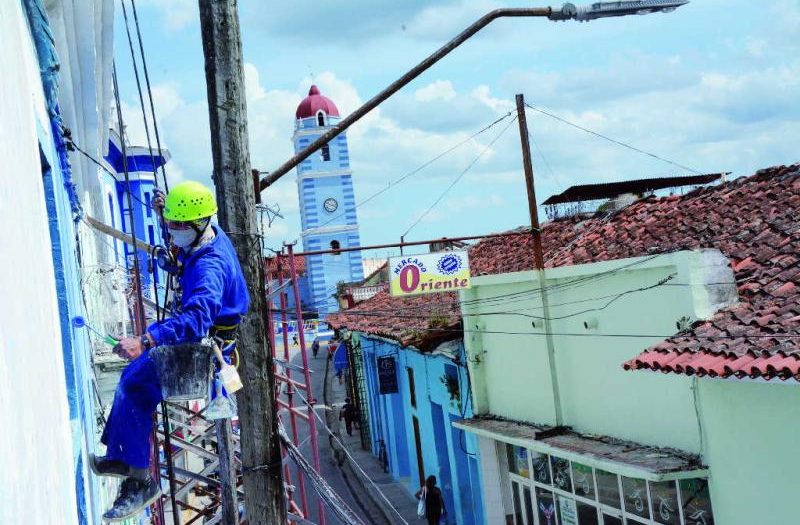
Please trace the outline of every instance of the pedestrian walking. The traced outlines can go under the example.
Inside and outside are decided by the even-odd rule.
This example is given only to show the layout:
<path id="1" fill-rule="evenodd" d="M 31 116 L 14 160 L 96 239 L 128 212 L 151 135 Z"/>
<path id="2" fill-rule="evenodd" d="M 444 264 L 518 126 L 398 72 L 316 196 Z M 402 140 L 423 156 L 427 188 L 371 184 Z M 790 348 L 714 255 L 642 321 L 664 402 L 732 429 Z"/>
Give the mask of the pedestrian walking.
<path id="1" fill-rule="evenodd" d="M 350 398 L 346 398 L 345 402 L 340 411 L 339 416 L 340 422 L 343 418 L 345 422 L 346 431 L 348 436 L 352 436 L 353 423 L 357 421 L 357 411 L 355 407 L 352 403 Z"/>
<path id="2" fill-rule="evenodd" d="M 447 515 L 445 504 L 441 490 L 436 486 L 437 478 L 432 475 L 426 479 L 424 484 L 415 496 L 420 502 L 418 509 L 418 516 L 426 518 L 428 525 L 438 525 L 443 518 Z"/>

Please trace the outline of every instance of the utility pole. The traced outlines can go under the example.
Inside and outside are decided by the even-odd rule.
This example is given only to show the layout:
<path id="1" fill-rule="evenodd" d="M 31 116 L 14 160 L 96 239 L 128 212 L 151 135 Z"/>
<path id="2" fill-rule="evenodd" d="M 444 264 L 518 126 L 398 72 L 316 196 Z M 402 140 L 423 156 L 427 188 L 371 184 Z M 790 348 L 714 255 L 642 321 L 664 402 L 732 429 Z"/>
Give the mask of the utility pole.
<path id="1" fill-rule="evenodd" d="M 219 208 L 218 216 L 221 228 L 229 233 L 238 256 L 250 294 L 250 310 L 240 324 L 238 342 L 240 361 L 239 370 L 244 388 L 238 406 L 240 425 L 245 507 L 249 523 L 256 525 L 277 525 L 286 523 L 280 447 L 277 430 L 272 353 L 268 343 L 263 314 L 265 297 L 264 276 L 255 209 L 255 194 L 250 163 L 241 39 L 236 0 L 199 0 L 199 7 L 207 86 L 214 180 Z M 229 525 L 237 523 L 235 475 L 230 448 L 225 463 L 220 449 L 220 472 L 223 485 L 223 524 Z M 220 447 L 230 440 L 230 421 L 218 429 Z"/>
<path id="2" fill-rule="evenodd" d="M 559 386 L 555 360 L 554 344 L 552 334 L 549 303 L 547 292 L 541 233 L 534 185 L 533 170 L 525 108 L 524 94 L 516 94 L 516 105 L 519 127 L 524 170 L 531 226 L 531 231 L 533 243 L 535 268 L 537 269 L 543 310 L 545 339 L 547 348 L 553 394 L 554 410 L 554 417 L 556 426 L 561 426 L 563 422 L 561 407 Z"/>

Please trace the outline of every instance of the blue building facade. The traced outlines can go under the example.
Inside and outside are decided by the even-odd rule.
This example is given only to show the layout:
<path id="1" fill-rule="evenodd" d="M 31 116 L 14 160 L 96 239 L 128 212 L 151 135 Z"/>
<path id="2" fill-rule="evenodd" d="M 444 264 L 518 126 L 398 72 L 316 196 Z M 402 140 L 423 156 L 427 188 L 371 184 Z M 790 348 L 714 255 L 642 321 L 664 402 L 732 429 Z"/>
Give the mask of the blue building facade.
<path id="1" fill-rule="evenodd" d="M 97 437 L 102 427 L 102 413 L 93 361 L 103 333 L 110 333 L 118 324 L 110 296 L 117 293 L 104 277 L 114 264 L 107 239 L 99 239 L 83 219 L 87 216 L 103 219 L 105 209 L 96 190 L 103 182 L 94 159 L 102 157 L 109 113 L 109 96 L 102 88 L 110 79 L 112 53 L 109 36 L 114 28 L 108 2 L 91 0 L 79 4 L 25 0 L 0 5 L 0 32 L 4 37 L 0 59 L 12 73 L 0 80 L 0 113 L 14 130 L 5 142 L 4 157 L 15 159 L 4 171 L 5 190 L 0 197 L 0 208 L 9 232 L 7 246 L 15 248 L 13 256 L 2 259 L 3 290 L 8 291 L 2 309 L 5 331 L 2 338 L 3 403 L 2 418 L 7 437 L 0 458 L 5 474 L 0 523 L 47 523 L 86 524 L 101 523 L 100 515 L 113 499 L 116 482 L 90 475 L 88 454 L 97 451 Z M 87 326 L 95 327 L 101 336 L 91 334 Z"/>
<path id="2" fill-rule="evenodd" d="M 484 524 L 478 446 L 474 437 L 452 426 L 452 422 L 472 416 L 468 375 L 462 340 L 443 343 L 431 352 L 421 352 L 411 347 L 402 347 L 394 341 L 354 331 L 350 344 L 359 346 L 363 368 L 366 399 L 362 399 L 362 409 L 368 420 L 372 453 L 379 458 L 385 454 L 392 477 L 404 483 L 409 493 L 414 494 L 428 475 L 435 475 L 444 497 L 448 515 L 445 523 L 452 525 L 479 525 Z M 385 366 L 385 358 L 393 361 L 397 389 L 394 393 L 382 393 L 379 367 Z M 385 367 L 383 376 L 384 392 L 386 385 Z"/>
<path id="3" fill-rule="evenodd" d="M 152 206 L 152 199 L 157 188 L 156 171 L 168 162 L 170 156 L 168 151 L 153 149 L 152 154 L 148 147 L 126 146 L 126 157 L 124 162 L 118 134 L 113 129 L 110 134 L 108 152 L 105 159 L 117 175 L 114 182 L 114 192 L 110 192 L 107 196 L 111 226 L 130 234 L 135 233 L 137 238 L 145 241 L 151 245 L 166 245 L 158 215 Z M 134 251 L 132 246 L 122 243 L 117 243 L 117 262 L 131 268 L 134 256 L 138 257 L 141 276 L 143 293 L 150 299 L 154 299 L 161 286 L 163 291 L 163 272 L 155 265 L 151 264 L 151 257 L 141 251 Z M 128 189 L 130 189 L 132 209 L 128 205 Z M 127 167 L 129 181 L 125 180 L 124 172 Z"/>
<path id="4" fill-rule="evenodd" d="M 302 162 L 297 168 L 297 180 L 300 206 L 303 246 L 304 251 L 359 247 L 360 241 L 353 184 L 346 133 L 342 133 L 318 152 Z M 339 310 L 335 296 L 338 283 L 359 281 L 364 277 L 360 251 L 352 251 L 333 254 L 307 256 L 307 271 L 312 301 L 312 309 L 318 312 L 321 319 L 327 314 Z M 297 108 L 295 132 L 293 138 L 295 151 L 300 152 L 340 120 L 338 109 L 331 100 L 321 94 L 316 86 L 312 86 L 308 95 Z"/>

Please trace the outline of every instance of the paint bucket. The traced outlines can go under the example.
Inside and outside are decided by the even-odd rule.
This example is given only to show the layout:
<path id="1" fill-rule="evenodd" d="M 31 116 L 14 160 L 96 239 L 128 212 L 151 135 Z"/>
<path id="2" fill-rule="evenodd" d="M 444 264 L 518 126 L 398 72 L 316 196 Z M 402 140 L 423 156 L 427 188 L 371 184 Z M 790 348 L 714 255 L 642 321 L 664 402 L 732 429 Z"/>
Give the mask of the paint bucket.
<path id="1" fill-rule="evenodd" d="M 200 343 L 160 346 L 150 350 L 150 357 L 155 363 L 161 386 L 163 400 L 170 401 L 183 401 L 206 398 L 208 394 L 213 371 L 214 344 L 210 339 L 205 339 Z"/>

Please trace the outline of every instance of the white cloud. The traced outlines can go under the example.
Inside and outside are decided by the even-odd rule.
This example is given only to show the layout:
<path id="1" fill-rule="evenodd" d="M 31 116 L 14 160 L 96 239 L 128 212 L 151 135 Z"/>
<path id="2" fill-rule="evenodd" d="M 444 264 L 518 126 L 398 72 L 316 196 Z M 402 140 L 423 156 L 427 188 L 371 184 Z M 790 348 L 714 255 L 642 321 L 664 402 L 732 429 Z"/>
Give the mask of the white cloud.
<path id="1" fill-rule="evenodd" d="M 450 101 L 456 97 L 456 93 L 452 83 L 448 80 L 437 80 L 415 91 L 414 95 L 414 99 L 419 102 L 429 102 L 437 100 Z"/>
<path id="2" fill-rule="evenodd" d="M 142 6 L 149 6 L 158 8 L 165 26 L 172 31 L 178 31 L 183 29 L 193 23 L 197 23 L 199 19 L 198 3 L 193 0 L 140 0 Z"/>

